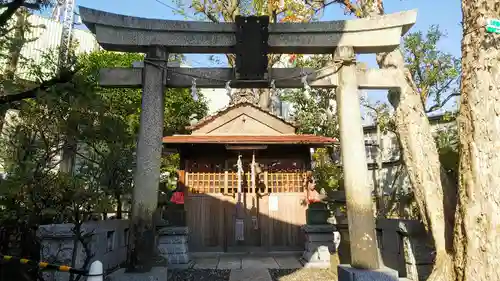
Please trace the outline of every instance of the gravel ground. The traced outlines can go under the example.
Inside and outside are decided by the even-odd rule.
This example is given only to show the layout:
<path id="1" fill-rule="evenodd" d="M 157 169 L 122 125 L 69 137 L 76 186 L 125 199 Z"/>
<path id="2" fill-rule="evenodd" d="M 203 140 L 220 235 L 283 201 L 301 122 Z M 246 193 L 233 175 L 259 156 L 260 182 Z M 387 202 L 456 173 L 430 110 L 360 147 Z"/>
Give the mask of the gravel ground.
<path id="1" fill-rule="evenodd" d="M 231 270 L 200 269 L 194 269 L 180 270 L 174 269 L 176 270 L 168 270 L 168 275 L 167 280 L 170 281 L 229 281 L 230 271 Z"/>
<path id="2" fill-rule="evenodd" d="M 330 269 L 270 269 L 269 271 L 273 281 L 337 281 L 337 276 L 335 272 Z"/>

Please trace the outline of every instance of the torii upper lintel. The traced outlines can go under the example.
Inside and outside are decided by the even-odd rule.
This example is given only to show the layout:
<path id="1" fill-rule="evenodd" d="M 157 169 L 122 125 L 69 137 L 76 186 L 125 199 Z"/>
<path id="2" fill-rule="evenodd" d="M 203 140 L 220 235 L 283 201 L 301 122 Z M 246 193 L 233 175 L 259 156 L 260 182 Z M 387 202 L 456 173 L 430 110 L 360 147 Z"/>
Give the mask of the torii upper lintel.
<path id="1" fill-rule="evenodd" d="M 236 25 L 232 23 L 217 23 L 152 19 L 127 16 L 81 7 L 80 14 L 83 22 L 96 36 L 98 42 L 104 49 L 112 51 L 137 52 L 145 52 L 149 46 L 167 46 L 169 53 L 232 53 L 236 44 Z M 356 53 L 373 53 L 390 51 L 399 46 L 401 38 L 416 21 L 417 10 L 411 10 L 372 18 L 338 21 L 332 21 L 309 23 L 279 23 L 269 24 L 269 35 L 268 44 L 270 53 L 279 53 L 330 54 L 335 47 L 344 46 L 352 47 Z"/>

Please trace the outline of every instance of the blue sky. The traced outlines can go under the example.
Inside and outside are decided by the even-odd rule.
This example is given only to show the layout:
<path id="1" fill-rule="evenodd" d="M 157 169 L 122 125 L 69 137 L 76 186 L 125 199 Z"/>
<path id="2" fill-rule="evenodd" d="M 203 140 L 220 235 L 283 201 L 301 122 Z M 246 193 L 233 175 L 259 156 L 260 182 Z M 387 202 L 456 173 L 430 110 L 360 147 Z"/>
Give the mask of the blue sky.
<path id="1" fill-rule="evenodd" d="M 461 18 L 461 12 L 460 1 L 414 0 L 385 0 L 385 7 L 386 13 L 390 13 L 412 9 L 418 9 L 418 15 L 417 22 L 411 31 L 421 30 L 426 31 L 430 25 L 438 25 L 449 35 L 442 42 L 440 47 L 445 51 L 458 56 L 460 52 L 461 28 L 460 24 Z M 170 0 L 76 0 L 77 5 L 127 15 L 152 18 L 168 19 L 187 20 L 184 16 L 176 14 L 176 12 L 166 6 L 177 8 L 176 4 Z M 330 5 L 324 12 L 321 20 L 338 20 L 350 18 L 350 16 L 344 15 L 343 10 L 339 5 Z M 193 59 L 199 63 L 193 62 L 193 65 L 210 66 L 208 60 L 201 55 L 194 55 Z M 189 0 L 184 0 L 186 5 L 190 4 Z M 166 5 L 161 4 L 162 1 Z"/>
<path id="2" fill-rule="evenodd" d="M 417 8 L 418 12 L 417 24 L 409 31 L 416 31 L 420 30 L 425 32 L 431 25 L 439 25 L 447 35 L 440 43 L 441 50 L 452 54 L 458 57 L 460 53 L 461 29 L 461 10 L 460 1 L 440 0 L 386 0 L 384 4 L 386 13 L 390 13 Z M 76 0 L 77 5 L 106 11 L 120 14 L 151 18 L 183 20 L 192 20 L 179 14 L 174 10 L 178 6 L 171 0 Z M 347 19 L 353 17 L 344 15 L 343 9 L 338 5 L 330 5 L 323 13 L 322 21 Z M 195 54 L 186 56 L 188 64 L 194 67 L 205 67 L 216 66 L 209 59 L 209 55 L 200 55 Z M 369 92 L 369 99 L 373 100 L 386 101 L 385 93 L 380 91 Z M 360 58 L 371 66 L 376 67 L 375 59 L 373 55 L 368 55 Z M 188 7 L 191 0 L 181 0 Z"/>

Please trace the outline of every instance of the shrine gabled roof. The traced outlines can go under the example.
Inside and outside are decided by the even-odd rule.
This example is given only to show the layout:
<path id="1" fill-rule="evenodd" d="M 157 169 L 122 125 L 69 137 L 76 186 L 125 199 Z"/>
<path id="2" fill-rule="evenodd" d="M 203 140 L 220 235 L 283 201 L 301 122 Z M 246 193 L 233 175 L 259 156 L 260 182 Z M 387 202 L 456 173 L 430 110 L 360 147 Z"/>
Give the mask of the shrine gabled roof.
<path id="1" fill-rule="evenodd" d="M 188 130 L 195 130 L 202 127 L 207 124 L 217 119 L 217 118 L 234 109 L 245 106 L 250 106 L 260 111 L 261 112 L 281 121 L 290 126 L 296 128 L 295 124 L 275 114 L 274 114 L 267 110 L 265 110 L 258 106 L 252 103 L 248 102 L 240 102 L 235 104 L 231 104 L 219 110 L 212 114 L 205 117 L 200 120 L 195 124 L 187 127 Z"/>
<path id="2" fill-rule="evenodd" d="M 325 145 L 338 143 L 338 139 L 334 138 L 314 135 L 301 135 L 291 134 L 289 135 L 277 135 L 273 136 L 251 135 L 179 135 L 167 136 L 163 138 L 163 143 L 168 144 L 296 144 L 319 145 Z"/>

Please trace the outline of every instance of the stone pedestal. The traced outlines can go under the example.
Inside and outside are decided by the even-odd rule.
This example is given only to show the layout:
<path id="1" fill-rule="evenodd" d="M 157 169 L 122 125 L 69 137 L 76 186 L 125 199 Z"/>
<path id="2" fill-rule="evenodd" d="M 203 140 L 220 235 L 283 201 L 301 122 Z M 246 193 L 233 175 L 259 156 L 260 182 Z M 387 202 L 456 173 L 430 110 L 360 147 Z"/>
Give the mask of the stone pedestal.
<path id="1" fill-rule="evenodd" d="M 158 254 L 167 260 L 170 268 L 189 268 L 192 264 L 189 254 L 188 245 L 188 227 L 163 227 L 158 230 Z"/>
<path id="2" fill-rule="evenodd" d="M 334 232 L 336 232 L 336 227 L 332 225 L 304 225 L 302 228 L 305 233 L 306 240 L 305 245 L 305 250 L 301 259 L 301 261 L 305 268 L 330 268 L 330 255 L 336 251 L 336 247 L 334 242 L 335 238 Z"/>
<path id="3" fill-rule="evenodd" d="M 306 221 L 307 225 L 322 225 L 327 224 L 327 221 L 330 216 L 330 212 L 328 209 L 327 205 L 323 203 L 311 203 L 306 211 Z"/>
<path id="4" fill-rule="evenodd" d="M 352 268 L 350 265 L 338 265 L 338 281 L 399 281 L 398 272 L 395 270 L 388 268 L 387 267 L 375 270 L 368 270 Z"/>

